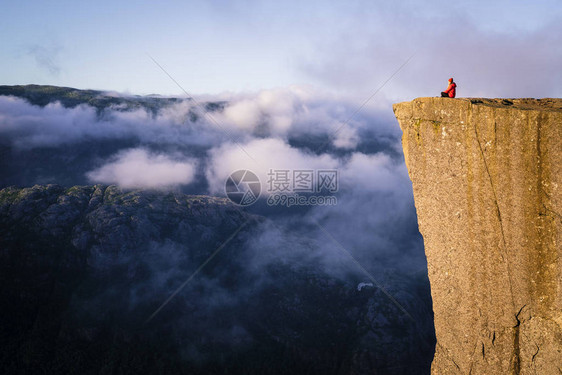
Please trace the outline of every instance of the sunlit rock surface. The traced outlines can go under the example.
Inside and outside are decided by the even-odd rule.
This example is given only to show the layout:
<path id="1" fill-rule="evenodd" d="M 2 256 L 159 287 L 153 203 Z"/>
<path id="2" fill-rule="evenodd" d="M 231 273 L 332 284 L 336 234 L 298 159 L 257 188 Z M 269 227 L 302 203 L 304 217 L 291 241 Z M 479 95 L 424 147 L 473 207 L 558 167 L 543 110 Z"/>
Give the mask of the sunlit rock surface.
<path id="1" fill-rule="evenodd" d="M 394 111 L 403 131 L 402 141 L 406 162 L 412 182 L 420 230 L 424 238 L 435 318 L 437 345 L 431 373 L 439 374 L 562 374 L 562 99 L 477 99 L 419 98 L 412 101 L 395 104 Z"/>

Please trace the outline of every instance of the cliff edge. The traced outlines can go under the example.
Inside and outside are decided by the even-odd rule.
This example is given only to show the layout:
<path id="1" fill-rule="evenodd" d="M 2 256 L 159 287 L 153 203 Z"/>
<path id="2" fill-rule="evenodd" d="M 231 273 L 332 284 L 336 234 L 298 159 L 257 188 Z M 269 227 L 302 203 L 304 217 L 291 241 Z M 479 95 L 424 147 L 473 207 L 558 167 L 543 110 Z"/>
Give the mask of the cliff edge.
<path id="1" fill-rule="evenodd" d="M 562 374 L 562 99 L 479 99 L 419 98 L 412 101 L 395 104 L 393 108 L 403 133 L 402 141 L 405 159 L 412 182 L 420 231 L 423 235 L 432 295 L 437 343 L 432 368 L 432 374 Z"/>

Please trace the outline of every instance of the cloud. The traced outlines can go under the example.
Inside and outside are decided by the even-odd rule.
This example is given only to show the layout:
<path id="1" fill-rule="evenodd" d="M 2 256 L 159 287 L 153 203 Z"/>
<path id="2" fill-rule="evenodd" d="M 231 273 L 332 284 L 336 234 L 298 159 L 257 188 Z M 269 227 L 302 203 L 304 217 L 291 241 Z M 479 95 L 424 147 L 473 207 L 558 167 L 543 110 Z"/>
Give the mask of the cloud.
<path id="1" fill-rule="evenodd" d="M 107 107 L 102 115 L 98 114 L 96 109 L 84 103 L 73 108 L 67 108 L 58 102 L 53 102 L 43 107 L 32 105 L 23 99 L 0 95 L 0 135 L 17 147 L 24 149 L 82 142 L 86 140 L 116 140 L 133 139 L 155 144 L 212 145 L 222 142 L 227 136 L 224 132 L 203 122 L 189 122 L 189 115 L 193 104 L 189 102 L 182 102 L 162 109 L 155 115 L 143 108 L 131 110 L 124 110 L 120 106 Z"/>
<path id="2" fill-rule="evenodd" d="M 160 108 L 155 114 L 143 109 L 107 108 L 100 115 L 94 108 L 84 105 L 69 109 L 55 102 L 42 108 L 16 98 L 0 97 L 0 134 L 19 148 L 52 147 L 47 155 L 60 155 L 56 162 L 77 159 L 65 153 L 68 144 L 76 143 L 82 152 L 82 142 L 87 141 L 87 150 L 80 157 L 83 167 L 73 163 L 72 169 L 93 183 L 116 184 L 126 188 L 142 187 L 163 189 L 174 187 L 196 194 L 207 193 L 224 196 L 224 184 L 229 174 L 240 169 L 249 169 L 257 174 L 262 184 L 262 194 L 267 194 L 270 170 L 307 170 L 334 169 L 338 171 L 340 189 L 337 207 L 306 207 L 294 218 L 309 224 L 317 220 L 368 264 L 381 254 L 386 254 L 389 261 L 409 256 L 415 265 L 423 264 L 423 259 L 410 253 L 416 249 L 416 227 L 411 188 L 399 147 L 400 130 L 391 110 L 378 101 L 357 111 L 361 102 L 350 97 L 321 92 L 312 88 L 295 86 L 253 93 L 227 94 L 197 98 L 200 103 L 220 102 L 225 108 L 210 113 L 226 131 L 215 125 L 189 100 Z M 305 256 L 307 265 L 317 260 L 329 269 L 341 260 L 341 254 L 326 258 L 328 250 L 319 245 L 327 241 L 322 232 L 308 232 L 314 244 L 294 253 L 295 257 Z M 395 238 L 392 233 L 408 232 L 404 238 Z M 100 150 L 106 156 L 103 164 L 99 164 Z M 73 178 L 64 170 L 65 184 Z M 304 256 L 313 247 L 319 251 Z M 334 147 L 320 147 L 331 142 Z M 272 239 L 280 234 L 272 231 Z M 289 235 L 283 228 L 280 235 Z M 265 232 L 262 241 L 268 241 Z M 52 166 L 54 161 L 44 163 Z"/>
<path id="3" fill-rule="evenodd" d="M 346 124 L 346 125 L 341 127 L 337 132 L 333 141 L 334 146 L 338 148 L 347 149 L 353 149 L 358 146 L 359 141 L 359 137 L 356 129 L 352 128 Z"/>
<path id="4" fill-rule="evenodd" d="M 338 166 L 337 160 L 328 154 L 318 155 L 311 154 L 297 148 L 292 147 L 280 139 L 268 138 L 266 139 L 256 139 L 244 144 L 227 143 L 209 151 L 209 159 L 206 171 L 206 177 L 209 183 L 209 188 L 212 193 L 223 193 L 226 179 L 233 171 L 245 169 L 255 172 L 262 183 L 262 193 L 266 190 L 269 170 L 301 170 L 332 169 Z"/>
<path id="5" fill-rule="evenodd" d="M 248 264 L 257 271 L 266 265 L 277 262 L 292 264 L 296 267 L 309 267 L 321 269 L 332 276 L 345 277 L 350 274 L 361 274 L 360 270 L 351 258 L 321 230 L 315 224 L 319 223 L 358 260 L 361 265 L 376 275 L 376 279 L 382 282 L 385 277 L 376 273 L 390 267 L 405 272 L 416 272 L 425 268 L 425 259 L 416 221 L 411 185 L 403 160 L 394 158 L 384 152 L 369 155 L 359 152 L 342 157 L 326 154 L 317 155 L 289 145 L 284 140 L 267 138 L 241 144 L 246 153 L 236 145 L 228 143 L 210 150 L 206 173 L 211 194 L 224 194 L 224 185 L 228 175 L 237 169 L 249 169 L 256 173 L 262 183 L 262 197 L 268 194 L 268 169 L 294 170 L 305 169 L 337 169 L 340 189 L 337 195 L 337 206 L 317 206 L 290 212 L 288 216 L 276 219 L 275 224 L 265 223 L 258 229 L 259 235 L 249 240 L 248 246 L 253 252 Z M 256 160 L 250 159 L 246 152 Z"/>
<path id="6" fill-rule="evenodd" d="M 228 103 L 223 113 L 217 115 L 217 119 L 231 128 L 271 135 L 281 136 L 285 136 L 291 131 L 292 127 L 307 120 L 304 114 L 308 113 L 308 106 L 310 98 L 307 94 L 307 89 L 294 86 L 293 87 L 264 90 L 253 93 L 231 95 L 227 96 Z"/>
<path id="7" fill-rule="evenodd" d="M 95 170 L 86 173 L 87 177 L 94 183 L 111 184 L 116 184 L 123 188 L 151 188 L 160 189 L 189 184 L 193 181 L 195 174 L 195 162 L 184 160 L 161 154 L 154 154 L 145 149 L 138 148 L 123 151 L 114 156 L 110 162 Z"/>
<path id="8" fill-rule="evenodd" d="M 244 99 L 246 100 L 241 100 L 232 104 L 228 105 L 223 114 L 225 119 L 234 124 L 237 128 L 245 130 L 251 130 L 258 126 L 261 119 L 261 109 L 257 103 L 250 99 Z"/>
<path id="9" fill-rule="evenodd" d="M 44 69 L 54 76 L 59 76 L 61 69 L 57 62 L 57 58 L 60 48 L 55 46 L 50 46 L 35 44 L 27 47 L 26 51 L 29 55 L 33 57 L 36 63 L 40 68 Z"/>
<path id="10" fill-rule="evenodd" d="M 93 126 L 96 122 L 95 110 L 91 107 L 83 105 L 70 109 L 65 108 L 59 103 L 51 103 L 43 108 L 31 105 L 22 99 L 4 96 L 0 96 L 0 132 L 6 139 L 11 139 L 14 144 L 19 147 L 55 145 L 67 141 L 73 141 L 101 131 L 107 131 L 108 136 L 115 135 L 112 129 L 105 129 L 101 123 L 102 129 Z"/>
<path id="11" fill-rule="evenodd" d="M 446 87 L 448 77 L 454 77 L 459 85 L 458 96 L 509 97 L 559 97 L 562 93 L 562 73 L 559 68 L 562 63 L 562 49 L 552 47 L 557 45 L 562 29 L 560 22 L 547 22 L 534 28 L 512 27 L 502 29 L 497 26 L 508 21 L 496 22 L 494 27 L 486 27 L 486 23 L 477 16 L 469 17 L 467 13 L 475 13 L 473 9 L 463 10 L 464 5 L 440 4 L 426 4 L 422 7 L 416 4 L 407 4 L 366 6 L 363 12 L 355 15 L 355 22 L 339 33 L 326 37 L 311 56 L 302 62 L 301 69 L 308 76 L 334 89 L 347 92 L 362 92 L 365 98 L 399 70 L 400 66 L 413 54 L 411 61 L 398 72 L 383 88 L 380 94 L 399 100 L 406 100 L 421 96 L 435 96 Z M 505 18 L 500 6 L 495 16 Z M 493 14 L 487 14 L 484 18 L 493 20 Z M 444 8 L 437 11 L 437 6 Z"/>
<path id="12" fill-rule="evenodd" d="M 354 153 L 348 161 L 341 166 L 341 176 L 342 185 L 352 191 L 391 192 L 401 191 L 410 184 L 409 177 L 405 166 L 402 162 L 398 162 L 385 153 L 379 153 L 371 155 L 367 155 L 362 153 Z"/>
<path id="13" fill-rule="evenodd" d="M 264 90 L 247 98 L 236 100 L 228 104 L 223 114 L 225 122 L 235 124 L 237 128 L 248 130 L 254 130 L 261 125 L 266 125 L 268 133 L 279 135 L 287 134 L 293 124 L 298 119 L 300 114 L 296 106 L 300 106 L 300 110 L 304 108 L 305 104 L 304 98 L 300 96 L 299 92 L 289 89 Z"/>
<path id="14" fill-rule="evenodd" d="M 2 118 L 0 125 L 0 135 L 16 147 L 22 149 L 48 147 L 94 140 L 106 141 L 115 140 L 126 140 L 161 146 L 212 148 L 228 142 L 235 143 L 248 142 L 253 139 L 265 138 L 317 140 L 318 144 L 309 150 L 319 152 L 320 143 L 351 152 L 359 146 L 365 131 L 369 131 L 369 138 L 396 138 L 400 132 L 391 111 L 387 107 L 365 106 L 357 113 L 360 103 L 352 98 L 319 92 L 311 87 L 292 87 L 241 94 L 227 94 L 197 98 L 202 103 L 222 103 L 206 115 L 194 102 L 187 100 L 163 106 L 157 102 L 158 98 L 142 98 L 152 108 L 160 108 L 154 112 L 143 107 L 127 108 L 124 104 L 108 106 L 101 112 L 85 103 L 69 109 L 55 101 L 43 107 L 32 105 L 22 99 L 12 97 L 0 96 L 0 111 Z"/>
<path id="15" fill-rule="evenodd" d="M 261 137 L 274 137 L 283 138 L 300 137 L 304 135 L 319 135 L 330 136 L 335 146 L 339 148 L 350 149 L 355 148 L 358 142 L 356 133 L 358 129 L 370 127 L 380 134 L 396 134 L 396 129 L 389 126 L 386 121 L 382 122 L 377 120 L 384 117 L 390 106 L 389 101 L 382 105 L 380 100 L 374 105 L 369 104 L 357 112 L 362 103 L 352 96 L 330 94 L 308 86 L 289 86 L 291 87 L 259 91 L 254 93 L 223 95 L 214 97 L 206 96 L 205 100 L 213 100 L 222 99 L 228 101 L 223 113 L 212 114 L 214 118 L 229 130 L 239 131 Z"/>
<path id="16" fill-rule="evenodd" d="M 168 338 L 203 337 L 204 344 L 189 344 L 189 358 L 205 358 L 209 344 L 247 345 L 255 337 L 238 313 L 224 321 L 224 311 L 248 311 L 248 301 L 268 300 L 272 290 L 287 290 L 287 286 L 319 283 L 323 292 L 338 284 L 355 294 L 358 282 L 371 282 L 360 267 L 365 269 L 407 307 L 415 298 L 403 296 L 405 292 L 417 296 L 419 281 L 403 282 L 412 279 L 412 273 L 426 270 L 422 239 L 418 232 L 410 181 L 398 146 L 400 130 L 391 110 L 378 102 L 363 108 L 350 119 L 362 101 L 301 87 L 197 98 L 198 102 L 221 102 L 225 109 L 210 113 L 227 132 L 215 125 L 187 100 L 154 112 L 109 107 L 101 114 L 87 105 L 67 109 L 57 103 L 41 108 L 14 98 L 0 97 L 0 136 L 20 148 L 37 148 L 20 151 L 26 171 L 61 169 L 65 186 L 73 183 L 71 173 L 76 170 L 91 183 L 116 184 L 124 188 L 180 189 L 193 194 L 225 195 L 224 185 L 228 175 L 239 169 L 248 169 L 258 174 L 266 195 L 269 170 L 299 170 L 338 169 L 339 187 L 336 206 L 279 207 L 278 212 L 259 201 L 247 211 L 267 216 L 267 220 L 259 220 L 237 235 L 232 246 L 221 252 L 216 265 L 198 274 L 160 315 L 157 321 L 174 328 Z M 222 233 L 224 228 L 204 228 L 203 224 L 181 221 L 179 238 L 158 230 L 157 243 L 146 242 L 129 257 L 120 252 L 121 262 L 102 257 L 97 261 L 115 266 L 116 274 L 123 275 L 127 282 L 113 285 L 84 302 L 92 314 L 105 309 L 105 301 L 118 295 L 121 303 L 116 309 L 129 313 L 124 317 L 129 321 L 131 310 L 149 308 L 151 314 L 206 258 L 230 233 Z M 190 242 L 193 232 L 214 243 L 208 249 Z M 31 168 L 37 157 L 28 162 L 24 157 L 28 155 L 47 155 L 38 167 Z M 250 306 L 260 316 L 271 316 L 268 311 Z M 319 147 L 332 141 L 333 147 Z M 346 123 L 337 134 L 333 132 Z"/>

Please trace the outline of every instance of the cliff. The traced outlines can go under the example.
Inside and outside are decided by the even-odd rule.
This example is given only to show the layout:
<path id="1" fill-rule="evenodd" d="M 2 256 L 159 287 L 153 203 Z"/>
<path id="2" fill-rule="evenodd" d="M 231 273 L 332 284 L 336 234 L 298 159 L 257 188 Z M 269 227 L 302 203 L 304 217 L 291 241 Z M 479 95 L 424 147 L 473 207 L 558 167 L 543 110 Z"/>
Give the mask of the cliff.
<path id="1" fill-rule="evenodd" d="M 412 101 L 395 104 L 394 111 L 403 132 L 402 141 L 405 159 L 412 182 L 420 231 L 423 235 L 432 295 L 437 343 L 432 368 L 433 374 L 562 374 L 562 99 L 473 99 L 419 98 Z"/>

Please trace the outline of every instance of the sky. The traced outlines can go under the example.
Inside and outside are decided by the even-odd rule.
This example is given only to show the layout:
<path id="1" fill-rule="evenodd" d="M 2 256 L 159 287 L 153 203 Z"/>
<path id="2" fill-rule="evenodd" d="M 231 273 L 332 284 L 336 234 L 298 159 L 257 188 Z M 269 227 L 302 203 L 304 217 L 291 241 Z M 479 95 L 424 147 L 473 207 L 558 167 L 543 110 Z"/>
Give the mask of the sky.
<path id="1" fill-rule="evenodd" d="M 190 94 L 215 94 L 225 92 L 247 92 L 291 86 L 312 86 L 361 98 L 368 97 L 391 77 L 379 94 L 391 100 L 407 100 L 414 97 L 439 95 L 450 76 L 458 82 L 458 96 L 553 97 L 562 95 L 562 49 L 561 2 L 557 0 L 527 1 L 357 1 L 266 1 L 246 0 L 224 1 L 98 1 L 94 2 L 21 0 L 3 3 L 0 30 L 0 84 L 46 84 L 107 90 L 136 94 L 184 95 L 183 89 Z M 182 91 L 149 57 L 157 61 L 181 86 Z"/>

